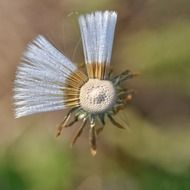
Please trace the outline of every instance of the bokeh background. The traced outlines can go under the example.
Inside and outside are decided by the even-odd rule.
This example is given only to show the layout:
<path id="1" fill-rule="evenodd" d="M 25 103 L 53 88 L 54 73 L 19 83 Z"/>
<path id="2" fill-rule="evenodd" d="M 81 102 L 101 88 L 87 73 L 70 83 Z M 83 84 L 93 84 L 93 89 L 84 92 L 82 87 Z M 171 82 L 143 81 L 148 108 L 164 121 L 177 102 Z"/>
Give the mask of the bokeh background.
<path id="1" fill-rule="evenodd" d="M 70 0 L 0 0 L 0 128 L 0 190 L 117 190 L 190 190 L 190 185 L 190 46 L 190 0 L 97 0 L 92 1 Z M 64 117 L 66 111 L 39 114 L 15 120 L 12 103 L 12 91 L 16 68 L 19 63 L 20 57 L 27 43 L 40 33 L 44 35 L 76 63 L 83 63 L 83 57 L 77 20 L 78 14 L 104 9 L 115 10 L 119 13 L 113 50 L 112 65 L 116 74 L 127 68 L 135 72 L 141 72 L 140 76 L 124 84 L 136 90 L 135 97 L 125 110 L 120 112 L 116 117 L 124 126 L 128 126 L 128 130 L 119 130 L 108 122 L 103 133 L 98 137 L 98 154 L 93 158 L 89 152 L 87 129 L 74 147 L 70 149 L 70 140 L 77 126 L 65 130 L 61 138 L 55 139 L 56 126 Z"/>

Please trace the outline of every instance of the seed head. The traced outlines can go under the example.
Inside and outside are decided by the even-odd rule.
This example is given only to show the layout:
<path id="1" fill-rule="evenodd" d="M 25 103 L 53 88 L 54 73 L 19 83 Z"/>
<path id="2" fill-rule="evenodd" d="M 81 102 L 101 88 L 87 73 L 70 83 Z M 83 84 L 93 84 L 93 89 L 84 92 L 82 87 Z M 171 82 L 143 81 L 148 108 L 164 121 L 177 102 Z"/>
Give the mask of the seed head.
<path id="1" fill-rule="evenodd" d="M 74 63 L 55 47 L 44 37 L 40 35 L 35 38 L 27 47 L 23 54 L 20 65 L 17 70 L 14 89 L 15 117 L 20 117 L 42 112 L 52 111 L 66 109 L 70 109 L 58 127 L 57 136 L 59 136 L 64 128 L 69 127 L 75 124 L 80 120 L 82 124 L 78 128 L 71 144 L 73 145 L 81 134 L 85 127 L 89 126 L 89 142 L 92 155 L 96 155 L 96 137 L 103 129 L 106 123 L 106 119 L 109 119 L 112 124 L 119 128 L 125 128 L 114 119 L 114 115 L 120 110 L 124 108 L 128 102 L 132 98 L 133 92 L 127 88 L 123 88 L 121 83 L 126 80 L 135 76 L 127 70 L 118 75 L 114 75 L 110 69 L 113 42 L 114 40 L 114 33 L 118 14 L 114 11 L 97 11 L 89 14 L 79 16 L 79 24 L 84 54 L 84 60 L 86 68 L 85 72 L 80 70 Z"/>
<path id="2" fill-rule="evenodd" d="M 104 112 L 108 110 L 113 107 L 114 103 L 115 103 L 116 95 L 114 87 L 111 81 L 95 79 L 90 79 L 81 87 L 80 92 L 80 104 L 83 109 L 88 112 L 93 113 L 95 114 Z"/>

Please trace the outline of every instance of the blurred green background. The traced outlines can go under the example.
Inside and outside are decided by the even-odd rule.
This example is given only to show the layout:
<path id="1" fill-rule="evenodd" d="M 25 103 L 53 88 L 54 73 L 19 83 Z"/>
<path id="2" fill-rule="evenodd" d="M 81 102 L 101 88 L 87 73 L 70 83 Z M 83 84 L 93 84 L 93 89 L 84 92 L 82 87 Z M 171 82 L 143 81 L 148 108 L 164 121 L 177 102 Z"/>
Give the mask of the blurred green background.
<path id="1" fill-rule="evenodd" d="M 101 0 L 91 1 L 69 0 L 19 0 L 15 1 L 7 0 L 0 0 L 0 135 L 0 190 L 140 190 L 190 190 L 190 71 L 190 0 Z M 65 111 L 39 114 L 15 120 L 13 112 L 12 99 L 12 90 L 15 73 L 21 55 L 27 43 L 38 34 L 43 34 L 75 62 L 81 63 L 83 60 L 82 45 L 77 46 L 80 36 L 77 20 L 78 14 L 104 9 L 115 10 L 119 13 L 113 50 L 112 65 L 116 74 L 127 68 L 135 72 L 141 72 L 140 76 L 124 84 L 136 90 L 136 94 L 133 100 L 126 109 L 118 114 L 116 118 L 124 125 L 129 125 L 128 130 L 118 130 L 108 122 L 104 132 L 98 137 L 98 154 L 94 157 L 90 156 L 88 142 L 88 131 L 85 132 L 74 147 L 70 149 L 70 140 L 77 126 L 66 130 L 60 138 L 55 138 L 57 124 L 63 119 Z"/>

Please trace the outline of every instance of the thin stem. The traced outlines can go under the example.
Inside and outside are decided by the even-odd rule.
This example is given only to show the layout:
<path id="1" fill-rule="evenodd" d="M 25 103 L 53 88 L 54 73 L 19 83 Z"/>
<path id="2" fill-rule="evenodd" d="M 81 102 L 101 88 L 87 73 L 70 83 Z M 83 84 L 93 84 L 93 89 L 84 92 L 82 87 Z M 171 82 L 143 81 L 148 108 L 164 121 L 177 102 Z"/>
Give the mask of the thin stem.
<path id="1" fill-rule="evenodd" d="M 74 108 L 70 110 L 64 118 L 64 120 L 58 125 L 56 137 L 60 136 L 63 129 L 67 124 L 70 118 L 72 113 L 77 109 L 75 108 Z"/>
<path id="2" fill-rule="evenodd" d="M 96 138 L 95 123 L 94 118 L 91 118 L 90 125 L 89 137 L 90 147 L 91 153 L 94 157 L 95 156 L 97 151 L 96 148 Z"/>
<path id="3" fill-rule="evenodd" d="M 124 127 L 116 121 L 114 119 L 109 113 L 108 116 L 108 117 L 113 125 L 121 129 L 125 129 L 125 127 Z"/>
<path id="4" fill-rule="evenodd" d="M 72 143 L 71 141 L 71 146 L 73 146 L 78 138 L 81 134 L 83 130 L 86 125 L 87 121 L 87 118 L 84 118 L 82 124 L 73 138 Z"/>

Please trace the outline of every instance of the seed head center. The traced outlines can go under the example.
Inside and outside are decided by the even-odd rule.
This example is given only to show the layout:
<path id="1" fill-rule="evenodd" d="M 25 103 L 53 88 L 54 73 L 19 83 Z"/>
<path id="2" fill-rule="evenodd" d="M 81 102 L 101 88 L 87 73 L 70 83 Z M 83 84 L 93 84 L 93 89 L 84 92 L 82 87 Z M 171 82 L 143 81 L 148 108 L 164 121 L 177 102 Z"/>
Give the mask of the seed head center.
<path id="1" fill-rule="evenodd" d="M 80 92 L 80 104 L 83 109 L 91 113 L 101 113 L 109 109 L 114 105 L 115 101 L 115 89 L 111 81 L 95 79 L 90 79 L 81 87 Z"/>

